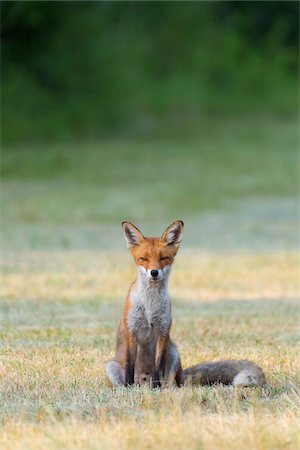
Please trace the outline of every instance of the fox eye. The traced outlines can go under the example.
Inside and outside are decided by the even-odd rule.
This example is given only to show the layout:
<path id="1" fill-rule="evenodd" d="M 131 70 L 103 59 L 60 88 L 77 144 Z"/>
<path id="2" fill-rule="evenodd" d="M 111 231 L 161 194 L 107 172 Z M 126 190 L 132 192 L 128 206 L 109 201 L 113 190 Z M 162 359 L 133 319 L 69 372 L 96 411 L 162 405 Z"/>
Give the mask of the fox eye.
<path id="1" fill-rule="evenodd" d="M 160 257 L 160 260 L 163 261 L 168 259 L 168 257 Z"/>
<path id="2" fill-rule="evenodd" d="M 144 262 L 148 261 L 148 258 L 146 257 L 140 257 L 140 260 Z"/>

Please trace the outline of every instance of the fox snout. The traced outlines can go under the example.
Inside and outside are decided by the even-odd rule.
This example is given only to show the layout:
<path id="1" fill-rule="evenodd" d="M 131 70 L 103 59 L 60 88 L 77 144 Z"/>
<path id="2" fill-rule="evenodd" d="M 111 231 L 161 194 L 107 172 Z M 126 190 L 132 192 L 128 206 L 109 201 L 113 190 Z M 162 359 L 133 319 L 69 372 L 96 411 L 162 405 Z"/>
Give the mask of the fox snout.
<path id="1" fill-rule="evenodd" d="M 164 278 L 165 273 L 164 269 L 158 269 L 160 268 L 154 269 L 147 269 L 143 268 L 140 270 L 142 270 L 148 279 L 153 281 L 156 280 L 160 280 Z"/>
<path id="2" fill-rule="evenodd" d="M 158 268 L 152 269 L 151 268 L 147 269 L 146 268 L 142 266 L 138 266 L 138 270 L 140 274 L 148 280 L 153 282 L 156 281 L 163 280 L 168 278 L 171 270 L 171 265 L 169 265 L 162 268 Z"/>
<path id="3" fill-rule="evenodd" d="M 149 269 L 151 270 L 147 270 L 147 276 L 152 280 L 158 280 L 162 278 L 163 278 L 163 269 Z"/>

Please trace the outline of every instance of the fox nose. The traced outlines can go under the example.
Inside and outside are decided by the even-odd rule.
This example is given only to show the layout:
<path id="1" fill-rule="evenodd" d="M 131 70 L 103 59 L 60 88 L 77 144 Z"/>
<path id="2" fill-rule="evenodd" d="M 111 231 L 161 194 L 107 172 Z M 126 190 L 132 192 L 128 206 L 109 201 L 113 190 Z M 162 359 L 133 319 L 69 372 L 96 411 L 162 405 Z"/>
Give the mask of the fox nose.
<path id="1" fill-rule="evenodd" d="M 158 270 L 151 270 L 151 275 L 154 279 L 155 278 L 157 277 L 159 273 Z"/>

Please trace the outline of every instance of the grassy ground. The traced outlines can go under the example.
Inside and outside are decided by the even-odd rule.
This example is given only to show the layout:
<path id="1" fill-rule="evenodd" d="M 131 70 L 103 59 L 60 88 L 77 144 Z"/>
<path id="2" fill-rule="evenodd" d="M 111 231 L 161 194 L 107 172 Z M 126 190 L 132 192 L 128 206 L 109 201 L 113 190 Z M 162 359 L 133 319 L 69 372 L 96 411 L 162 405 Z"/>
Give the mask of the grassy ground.
<path id="1" fill-rule="evenodd" d="M 42 449 L 163 448 L 262 450 L 299 448 L 300 392 L 299 323 L 300 319 L 299 284 L 299 258 L 297 232 L 298 157 L 297 152 L 297 124 L 268 119 L 264 121 L 230 122 L 203 125 L 198 136 L 178 132 L 175 141 L 162 135 L 147 142 L 142 138 L 83 144 L 5 149 L 3 156 L 3 251 L 0 314 L 0 411 L 1 421 L 0 448 L 34 450 Z M 105 376 L 105 363 L 114 353 L 116 327 L 126 292 L 134 274 L 134 268 L 126 251 L 119 224 L 124 218 L 133 220 L 148 233 L 158 233 L 175 218 L 182 218 L 186 223 L 185 237 L 173 271 L 170 288 L 173 301 L 173 337 L 178 345 L 184 367 L 201 361 L 224 358 L 248 358 L 263 366 L 269 381 L 265 389 L 233 389 L 229 387 L 192 387 L 162 390 L 111 388 Z"/>
<path id="2" fill-rule="evenodd" d="M 199 245 L 200 233 L 195 233 L 190 241 L 191 231 L 199 226 L 197 218 L 207 211 L 225 209 L 229 210 L 237 204 L 243 204 L 248 199 L 285 199 L 295 195 L 298 188 L 298 161 L 297 152 L 299 141 L 297 120 L 282 121 L 275 119 L 257 119 L 203 121 L 198 127 L 198 133 L 187 130 L 168 130 L 155 138 L 117 139 L 101 142 L 70 143 L 8 148 L 3 155 L 2 171 L 5 182 L 3 191 L 4 207 L 4 245 L 10 249 L 43 248 L 104 248 L 122 248 L 123 239 L 120 233 L 120 222 L 126 218 L 141 225 L 147 233 L 154 233 L 178 218 L 183 219 L 189 228 L 185 242 L 194 247 Z M 292 212 L 295 218 L 295 207 Z"/>

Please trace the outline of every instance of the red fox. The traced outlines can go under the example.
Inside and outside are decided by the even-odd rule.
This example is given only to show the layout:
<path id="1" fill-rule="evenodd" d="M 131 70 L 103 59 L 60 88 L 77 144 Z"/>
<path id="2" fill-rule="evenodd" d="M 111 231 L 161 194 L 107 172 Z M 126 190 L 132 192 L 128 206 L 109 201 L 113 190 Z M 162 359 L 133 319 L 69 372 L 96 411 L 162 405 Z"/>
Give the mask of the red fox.
<path id="1" fill-rule="evenodd" d="M 164 232 L 161 237 L 153 238 L 146 238 L 131 222 L 123 222 L 122 227 L 126 241 L 137 267 L 137 277 L 130 287 L 118 329 L 116 352 L 115 358 L 108 363 L 106 369 L 108 377 L 113 385 L 142 385 L 147 384 L 153 387 L 176 385 L 181 386 L 188 383 L 207 385 L 218 383 L 247 386 L 265 384 L 265 377 L 262 369 L 252 362 L 245 360 L 229 360 L 201 363 L 183 371 L 177 347 L 170 337 L 170 332 L 172 320 L 170 299 L 168 292 L 168 283 L 173 262 L 179 247 L 182 237 L 184 225 L 182 221 L 178 220 L 171 224 Z"/>

